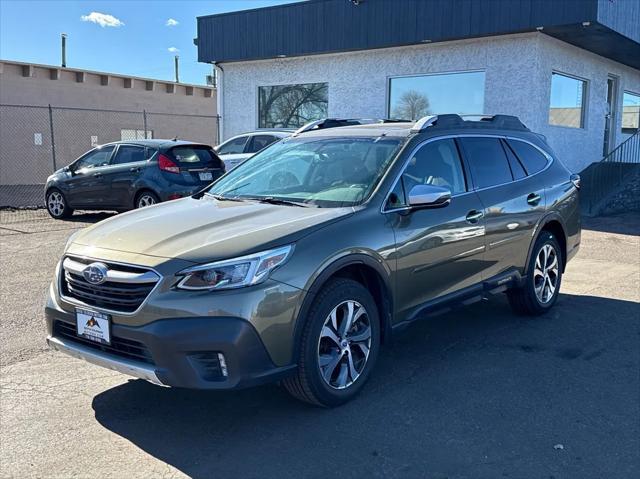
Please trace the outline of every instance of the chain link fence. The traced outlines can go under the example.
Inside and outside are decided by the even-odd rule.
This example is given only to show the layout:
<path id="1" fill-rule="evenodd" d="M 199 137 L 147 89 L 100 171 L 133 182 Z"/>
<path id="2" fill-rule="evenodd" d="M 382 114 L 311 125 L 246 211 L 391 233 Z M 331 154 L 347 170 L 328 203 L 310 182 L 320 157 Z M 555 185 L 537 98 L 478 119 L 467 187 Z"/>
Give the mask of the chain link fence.
<path id="1" fill-rule="evenodd" d="M 44 185 L 48 176 L 58 169 L 64 167 L 95 146 L 110 142 L 123 140 L 175 138 L 194 141 L 211 145 L 217 145 L 219 117 L 215 115 L 196 115 L 145 111 L 126 111 L 0 104 L 0 210 L 4 210 L 0 218 L 5 223 L 9 217 L 18 218 L 24 215 L 6 215 L 7 209 L 32 210 L 44 207 Z"/>

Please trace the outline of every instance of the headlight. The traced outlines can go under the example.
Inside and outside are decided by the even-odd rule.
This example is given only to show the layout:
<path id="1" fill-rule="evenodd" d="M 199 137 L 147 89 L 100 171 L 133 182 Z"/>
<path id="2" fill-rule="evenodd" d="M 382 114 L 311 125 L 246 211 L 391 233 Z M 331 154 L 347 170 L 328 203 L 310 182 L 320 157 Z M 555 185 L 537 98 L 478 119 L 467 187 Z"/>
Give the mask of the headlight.
<path id="1" fill-rule="evenodd" d="M 183 277 L 175 287 L 184 290 L 217 290 L 237 288 L 257 284 L 263 282 L 273 270 L 285 262 L 293 249 L 292 245 L 286 246 L 242 257 L 192 267 L 179 272 L 178 275 Z"/>

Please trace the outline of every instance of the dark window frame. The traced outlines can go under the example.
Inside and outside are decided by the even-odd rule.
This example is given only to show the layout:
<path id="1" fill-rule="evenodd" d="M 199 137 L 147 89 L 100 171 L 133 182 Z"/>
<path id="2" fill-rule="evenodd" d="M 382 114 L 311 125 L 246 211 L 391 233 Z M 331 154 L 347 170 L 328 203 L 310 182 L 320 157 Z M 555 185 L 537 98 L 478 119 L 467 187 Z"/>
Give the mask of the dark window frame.
<path id="1" fill-rule="evenodd" d="M 228 140 L 227 140 L 220 145 L 217 154 L 220 155 L 243 154 L 244 154 L 247 148 L 247 146 L 250 140 L 251 135 L 238 135 L 235 137 L 233 137 Z M 241 152 L 233 153 L 226 153 L 220 152 L 221 147 L 222 148 L 228 143 L 241 139 L 242 138 L 246 139 L 245 140 L 243 147 Z"/>
<path id="2" fill-rule="evenodd" d="M 473 112 L 469 111 L 463 112 L 459 112 L 457 114 L 482 115 L 486 104 L 486 87 L 487 83 L 486 78 L 487 69 L 469 69 L 471 70 L 449 71 L 437 72 L 421 73 L 405 75 L 395 75 L 387 77 L 386 90 L 386 99 L 385 106 L 387 118 L 392 118 L 394 117 L 391 104 L 392 100 L 392 84 L 394 80 L 400 80 L 410 78 L 422 78 L 442 76 L 451 76 L 481 73 L 483 74 L 482 96 L 483 95 L 482 101 L 483 109 L 479 112 Z M 434 111 L 428 111 L 424 116 L 439 113 Z M 400 118 L 403 119 L 412 120 L 409 118 Z M 441 114 L 445 112 L 440 112 Z"/>
<path id="3" fill-rule="evenodd" d="M 329 105 L 329 82 L 325 81 L 321 81 L 319 82 L 294 83 L 262 85 L 258 85 L 256 91 L 256 130 L 272 129 L 279 128 L 298 128 L 311 121 L 317 120 L 328 117 Z M 263 116 L 261 110 L 262 105 L 261 100 L 262 95 L 261 92 L 262 89 L 271 89 L 280 88 L 284 90 L 288 88 L 303 87 L 306 86 L 314 86 L 318 88 L 324 88 L 326 92 L 326 101 L 321 102 L 325 104 L 325 110 L 324 114 L 317 115 L 312 118 L 307 119 L 300 124 L 296 123 L 294 125 L 286 124 L 262 124 Z M 297 108 L 303 107 L 304 103 L 298 105 Z M 265 115 L 264 119 L 266 120 L 267 116 Z M 272 103 L 275 104 L 275 99 Z"/>
<path id="4" fill-rule="evenodd" d="M 432 143 L 447 140 L 452 140 L 457 153 L 461 168 L 465 185 L 465 192 L 452 193 L 452 198 L 468 194 L 475 190 L 468 165 L 464 157 L 464 153 L 460 144 L 458 136 L 444 136 L 442 137 L 435 137 L 426 139 L 420 142 L 414 147 L 412 147 L 408 155 L 402 160 L 403 164 L 386 195 L 381 208 L 381 213 L 387 213 L 405 210 L 411 208 L 407 203 L 407 192 L 402 178 L 409 166 L 409 162 L 414 155 L 421 149 Z M 395 191 L 399 184 L 402 191 L 402 204 L 397 206 L 390 206 L 390 200 L 391 196 Z M 388 168 L 392 168 L 391 164 Z"/>
<path id="5" fill-rule="evenodd" d="M 506 138 L 505 143 L 518 160 L 523 167 L 528 176 L 532 176 L 540 172 L 545 170 L 548 166 L 550 162 L 549 155 L 543 153 L 540 149 L 528 142 L 515 138 Z M 543 157 L 545 161 L 545 165 L 540 169 L 536 171 L 529 171 L 524 160 L 522 160 L 517 152 L 512 145 L 513 142 L 518 142 L 522 143 L 526 145 L 534 150 Z"/>
<path id="6" fill-rule="evenodd" d="M 630 90 L 623 90 L 623 101 L 621 107 L 621 133 L 631 135 L 635 134 L 639 129 L 629 128 L 624 126 L 624 96 L 627 95 L 640 98 L 640 93 L 637 93 Z M 640 109 L 638 115 L 638 124 L 640 130 Z"/>
<path id="7" fill-rule="evenodd" d="M 94 154 L 105 149 L 112 149 L 107 159 L 107 163 L 97 166 L 87 167 L 92 169 L 107 166 L 109 165 L 114 155 L 114 153 L 117 149 L 117 145 L 104 145 L 99 147 L 94 148 L 84 154 L 69 165 L 74 171 L 78 170 L 77 166 L 81 161 Z"/>
<path id="8" fill-rule="evenodd" d="M 509 160 L 508 156 L 502 145 L 503 136 L 499 135 L 463 135 L 456 136 L 456 138 L 460 143 L 460 147 L 463 153 L 463 162 L 467 165 L 473 185 L 473 191 L 479 191 L 487 189 L 494 188 L 510 184 L 518 180 L 515 179 Z M 492 139 L 497 141 L 504 155 L 508 168 L 509 173 L 511 177 L 511 181 L 502 182 L 487 186 L 481 186 L 478 184 L 478 180 L 474 175 L 471 161 L 470 160 L 470 156 L 464 144 L 464 139 L 474 139 L 472 138 Z"/>
<path id="9" fill-rule="evenodd" d="M 254 154 L 269 146 L 279 140 L 280 138 L 275 135 L 264 132 L 266 133 L 259 133 L 261 134 L 252 135 L 249 140 L 245 145 L 245 153 Z M 264 146 L 258 150 L 250 151 L 253 147 L 256 137 L 269 137 L 273 139 Z"/>
<path id="10" fill-rule="evenodd" d="M 136 162 L 144 161 L 148 160 L 148 156 L 147 149 L 145 146 L 133 144 L 118 144 L 116 149 L 113 151 L 109 160 L 108 166 L 112 166 L 123 165 L 133 163 L 137 163 L 135 162 L 119 163 L 115 162 L 119 154 L 122 147 L 131 147 L 141 149 L 143 153 L 144 160 L 140 160 Z"/>
<path id="11" fill-rule="evenodd" d="M 509 143 L 508 138 L 501 138 L 501 143 L 507 157 L 511 171 L 514 182 L 525 178 L 530 175 L 524 164 L 522 162 Z M 517 178 L 514 169 L 515 166 L 519 166 L 524 174 L 524 177 Z"/>
<path id="12" fill-rule="evenodd" d="M 587 112 L 589 100 L 589 91 L 590 85 L 588 79 L 552 69 L 549 86 L 549 100 L 547 110 L 548 110 L 547 119 L 547 125 L 553 127 L 568 128 L 582 130 L 587 130 Z M 553 88 L 553 78 L 555 75 L 577 81 L 582 82 L 583 86 L 582 91 L 580 107 L 580 123 L 578 127 L 565 124 L 551 123 L 551 109 L 552 111 L 551 99 Z"/>

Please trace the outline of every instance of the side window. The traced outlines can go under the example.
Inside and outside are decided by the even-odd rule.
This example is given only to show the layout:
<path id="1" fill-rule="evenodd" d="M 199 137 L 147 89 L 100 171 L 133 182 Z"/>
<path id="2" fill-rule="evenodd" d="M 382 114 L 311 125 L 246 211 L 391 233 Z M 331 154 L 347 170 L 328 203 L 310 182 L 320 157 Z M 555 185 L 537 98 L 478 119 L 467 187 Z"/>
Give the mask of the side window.
<path id="1" fill-rule="evenodd" d="M 523 166 L 520 161 L 515 155 L 509 146 L 506 141 L 502 140 L 502 144 L 506 153 L 513 176 L 515 180 L 523 178 L 527 176 L 527 174 Z"/>
<path id="2" fill-rule="evenodd" d="M 511 182 L 513 179 L 508 160 L 499 138 L 481 137 L 463 137 L 461 140 L 476 188 L 485 188 Z"/>
<path id="3" fill-rule="evenodd" d="M 272 143 L 278 139 L 271 135 L 258 135 L 252 137 L 247 148 L 245 152 L 248 153 L 255 153 L 261 150 Z"/>
<path id="4" fill-rule="evenodd" d="M 511 147 L 524 166 L 529 175 L 535 174 L 545 168 L 548 162 L 547 158 L 537 149 L 531 145 L 522 141 L 512 140 L 508 140 L 508 143 Z"/>
<path id="5" fill-rule="evenodd" d="M 114 165 L 118 164 L 122 164 L 145 161 L 146 160 L 144 147 L 128 145 L 121 145 L 118 150 L 114 158 L 111 163 Z"/>
<path id="6" fill-rule="evenodd" d="M 428 143 L 418 149 L 409 161 L 402 175 L 390 193 L 386 208 L 391 209 L 403 207 L 407 204 L 406 197 L 415 185 L 430 185 L 448 187 L 454 195 L 467 191 L 465 176 L 457 147 L 453 139 L 446 139 Z"/>
<path id="7" fill-rule="evenodd" d="M 240 154 L 244 152 L 245 145 L 248 139 L 247 135 L 230 140 L 222 144 L 219 148 L 217 152 L 219 155 L 236 154 Z"/>
<path id="8" fill-rule="evenodd" d="M 431 185 L 449 188 L 454 195 L 465 192 L 466 188 L 464 173 L 456 145 L 454 139 L 446 139 L 428 143 L 417 150 L 411 159 L 401 178 L 405 193 L 408 195 L 412 188 L 417 185 Z"/>
<path id="9" fill-rule="evenodd" d="M 114 149 L 114 146 L 105 146 L 96 149 L 92 151 L 77 161 L 75 163 L 73 166 L 75 171 L 87 168 L 93 168 L 106 165 L 109 163 L 109 159 Z"/>

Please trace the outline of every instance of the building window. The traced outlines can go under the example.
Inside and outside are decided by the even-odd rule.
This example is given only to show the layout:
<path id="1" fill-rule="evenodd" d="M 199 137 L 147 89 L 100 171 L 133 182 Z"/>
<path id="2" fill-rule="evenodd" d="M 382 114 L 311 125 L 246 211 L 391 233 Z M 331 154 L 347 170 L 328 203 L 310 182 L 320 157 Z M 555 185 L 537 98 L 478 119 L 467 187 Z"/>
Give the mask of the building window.
<path id="1" fill-rule="evenodd" d="M 311 121 L 328 117 L 328 83 L 310 83 L 306 84 L 269 86 L 258 87 L 258 104 L 259 128 L 298 128 Z"/>
<path id="2" fill-rule="evenodd" d="M 475 115 L 484 113 L 485 72 L 470 72 L 439 74 L 391 78 L 389 82 L 389 100 L 388 111 L 389 117 L 398 119 L 415 120 L 430 114 L 444 114 L 451 113 Z"/>
<path id="3" fill-rule="evenodd" d="M 146 138 L 145 135 L 145 131 L 137 129 L 121 129 L 121 141 L 128 141 L 146 139 L 153 139 L 153 132 L 149 130 L 146 131 Z"/>
<path id="4" fill-rule="evenodd" d="M 623 97 L 622 129 L 622 134 L 633 134 L 640 129 L 640 95 L 629 92 L 624 92 Z"/>
<path id="5" fill-rule="evenodd" d="M 552 72 L 549 114 L 549 124 L 574 128 L 584 128 L 584 117 L 586 101 L 587 81 L 554 72 Z"/>

